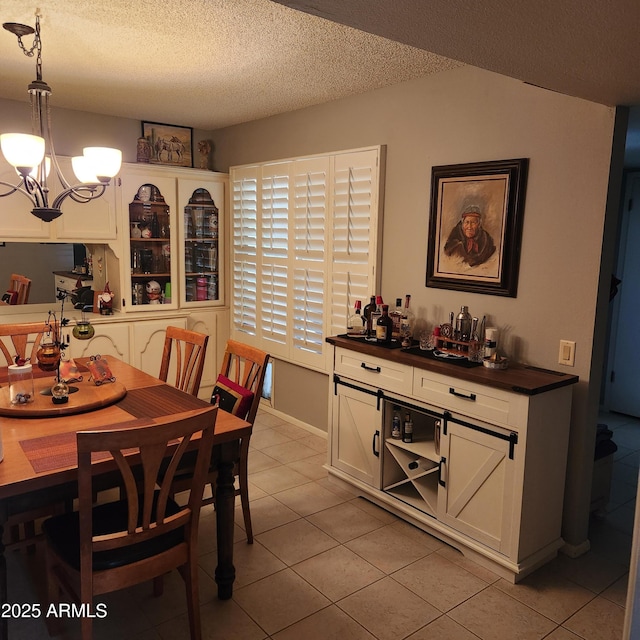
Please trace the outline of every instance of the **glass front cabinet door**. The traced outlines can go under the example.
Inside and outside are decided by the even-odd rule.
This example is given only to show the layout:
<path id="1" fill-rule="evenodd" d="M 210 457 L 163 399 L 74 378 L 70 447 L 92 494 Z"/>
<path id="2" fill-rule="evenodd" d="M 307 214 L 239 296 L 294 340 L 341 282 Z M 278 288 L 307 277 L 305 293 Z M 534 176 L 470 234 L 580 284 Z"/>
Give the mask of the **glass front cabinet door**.
<path id="1" fill-rule="evenodd" d="M 179 261 L 181 269 L 180 306 L 220 306 L 224 304 L 224 283 L 222 266 L 224 262 L 222 252 L 224 196 L 224 181 L 179 179 L 178 184 L 179 221 L 182 239 L 180 243 L 181 256 Z"/>
<path id="2" fill-rule="evenodd" d="M 166 309 L 178 307 L 173 293 L 178 271 L 173 259 L 177 247 L 176 218 L 176 182 L 174 177 L 154 174 L 144 175 L 132 171 L 123 175 L 121 192 L 124 223 L 123 235 L 126 239 L 123 257 L 123 285 L 122 298 L 125 311 L 154 311 L 161 305 Z"/>

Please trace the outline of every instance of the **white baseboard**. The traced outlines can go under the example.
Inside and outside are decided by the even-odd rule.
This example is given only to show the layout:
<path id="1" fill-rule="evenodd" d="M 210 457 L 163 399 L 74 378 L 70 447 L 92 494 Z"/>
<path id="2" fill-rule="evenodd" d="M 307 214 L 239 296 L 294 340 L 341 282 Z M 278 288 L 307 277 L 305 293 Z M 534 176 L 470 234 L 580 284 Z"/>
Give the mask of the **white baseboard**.
<path id="1" fill-rule="evenodd" d="M 326 439 L 328 438 L 328 433 L 320 429 L 282 412 L 275 409 L 267 402 L 261 401 L 259 409 L 265 412 L 280 418 L 291 424 L 293 424 L 313 434 Z"/>

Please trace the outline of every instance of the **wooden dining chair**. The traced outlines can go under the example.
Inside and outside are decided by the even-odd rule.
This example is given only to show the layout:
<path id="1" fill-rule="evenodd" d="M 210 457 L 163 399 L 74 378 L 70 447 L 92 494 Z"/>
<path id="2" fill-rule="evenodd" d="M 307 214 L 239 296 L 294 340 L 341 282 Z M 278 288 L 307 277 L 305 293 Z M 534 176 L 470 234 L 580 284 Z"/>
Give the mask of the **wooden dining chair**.
<path id="1" fill-rule="evenodd" d="M 167 383 L 170 371 L 175 366 L 175 387 L 194 396 L 198 395 L 203 372 L 207 345 L 209 336 L 201 333 L 168 325 L 166 332 L 159 379 Z"/>
<path id="2" fill-rule="evenodd" d="M 227 343 L 219 376 L 211 398 L 212 403 L 219 403 L 219 407 L 244 419 L 253 425 L 259 407 L 269 355 L 261 350 L 230 339 Z M 238 479 L 235 495 L 240 497 L 248 544 L 253 544 L 253 539 L 248 490 L 248 461 L 250 436 L 241 440 L 238 457 L 235 464 L 234 474 Z M 211 489 L 211 496 L 202 500 L 204 505 L 215 503 L 215 485 L 217 477 L 217 467 L 212 463 L 206 481 Z M 187 489 L 187 480 L 178 473 L 172 491 L 176 494 Z"/>
<path id="3" fill-rule="evenodd" d="M 37 360 L 36 355 L 41 343 L 45 326 L 43 322 L 37 323 L 0 324 L 0 351 L 4 356 L 7 365 L 11 365 L 15 363 L 15 357 L 23 358 L 32 364 L 36 364 Z"/>
<path id="4" fill-rule="evenodd" d="M 32 280 L 26 277 L 25 275 L 15 274 L 11 274 L 8 291 L 15 291 L 17 294 L 15 302 L 10 303 L 12 304 L 27 304 L 29 297 L 31 284 Z"/>
<path id="5" fill-rule="evenodd" d="M 49 605 L 58 606 L 62 593 L 92 611 L 94 597 L 153 580 L 154 595 L 161 595 L 163 574 L 177 568 L 185 582 L 191 640 L 199 640 L 201 636 L 198 586 L 197 543 L 199 515 L 204 484 L 211 458 L 217 406 L 203 412 L 179 420 L 164 418 L 143 426 L 117 430 L 92 430 L 77 433 L 79 511 L 52 517 L 43 523 L 45 542 Z M 125 490 L 123 499 L 93 506 L 94 484 L 104 465 L 92 461 L 92 456 L 107 451 L 113 458 Z M 174 474 L 185 452 L 196 447 L 197 451 L 194 473 L 190 479 L 190 499 L 182 508 L 172 500 L 169 491 Z M 90 640 L 92 636 L 92 616 L 86 615 L 81 618 L 82 640 Z M 59 629 L 59 620 L 47 616 L 48 631 L 54 635 Z"/>
<path id="6" fill-rule="evenodd" d="M 36 355 L 41 343 L 45 327 L 44 323 L 21 323 L 17 324 L 0 324 L 0 351 L 3 355 L 7 366 L 15 364 L 16 357 L 22 358 L 35 365 L 37 361 Z M 63 511 L 64 505 L 57 503 L 40 509 L 16 513 L 9 516 L 5 529 L 6 533 L 5 542 L 8 548 L 26 547 L 31 554 L 35 551 L 36 528 L 35 521 L 39 518 Z M 24 535 L 19 534 L 21 525 L 24 530 Z"/>

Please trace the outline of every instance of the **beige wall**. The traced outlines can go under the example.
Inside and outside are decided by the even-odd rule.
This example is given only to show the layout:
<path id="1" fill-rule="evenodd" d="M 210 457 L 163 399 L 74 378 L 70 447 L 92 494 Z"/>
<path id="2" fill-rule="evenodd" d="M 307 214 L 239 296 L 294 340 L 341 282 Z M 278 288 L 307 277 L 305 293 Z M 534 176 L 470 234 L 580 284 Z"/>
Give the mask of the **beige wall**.
<path id="1" fill-rule="evenodd" d="M 615 115 L 613 109 L 554 93 L 470 66 L 314 107 L 214 132 L 194 132 L 195 141 L 210 136 L 215 144 L 214 169 L 225 172 L 232 165 L 381 144 L 387 147 L 382 276 L 382 294 L 387 301 L 411 292 L 416 313 L 430 325 L 444 321 L 448 313 L 466 303 L 474 316 L 485 316 L 501 330 L 501 344 L 510 357 L 556 370 L 559 339 L 576 341 L 576 368 L 563 370 L 581 376 L 575 389 L 563 536 L 574 546 L 586 541 L 590 485 L 601 363 L 592 361 L 592 343 L 604 340 L 594 330 L 598 300 L 599 275 Z M 426 253 L 431 167 L 435 165 L 504 159 L 530 157 L 518 295 L 515 299 L 425 288 Z M 140 122 L 54 109 L 54 132 L 59 153 L 70 156 L 90 141 L 122 147 L 126 161 L 135 161 L 135 145 L 140 129 Z M 308 422 L 326 430 L 328 378 L 318 373 L 297 378 L 283 367 L 286 390 L 276 389 L 276 398 L 286 392 L 287 410 L 300 419 L 307 419 L 309 406 L 318 408 Z M 27 104 L 0 100 L 0 131 L 12 130 L 21 120 L 29 127 Z"/>
<path id="2" fill-rule="evenodd" d="M 590 481 L 596 418 L 600 365 L 596 364 L 597 377 L 590 372 L 615 113 L 613 109 L 531 86 L 469 66 L 342 100 L 213 132 L 218 168 L 224 172 L 232 165 L 380 144 L 387 146 L 381 293 L 387 302 L 410 292 L 417 315 L 431 325 L 443 321 L 465 303 L 473 315 L 486 318 L 500 328 L 501 346 L 516 360 L 580 375 L 580 383 L 574 390 L 570 467 L 573 473 L 566 497 L 564 536 L 575 546 L 586 540 Z M 425 279 L 431 167 L 437 165 L 516 158 L 530 157 L 518 294 L 515 299 L 426 288 Z M 576 366 L 570 370 L 557 364 L 559 339 L 576 341 Z M 320 384 L 287 390 L 300 406 L 324 387 Z"/>

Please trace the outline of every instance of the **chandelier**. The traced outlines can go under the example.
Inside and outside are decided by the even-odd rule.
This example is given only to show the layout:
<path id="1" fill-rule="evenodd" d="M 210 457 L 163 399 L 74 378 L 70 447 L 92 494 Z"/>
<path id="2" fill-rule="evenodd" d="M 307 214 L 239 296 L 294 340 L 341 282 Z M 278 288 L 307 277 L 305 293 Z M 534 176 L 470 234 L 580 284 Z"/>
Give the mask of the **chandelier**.
<path id="1" fill-rule="evenodd" d="M 27 87 L 30 95 L 32 122 L 32 134 L 10 133 L 0 135 L 0 147 L 5 158 L 15 169 L 20 179 L 16 185 L 0 180 L 0 184 L 10 189 L 0 194 L 1 198 L 17 192 L 29 197 L 34 207 L 31 213 L 45 222 L 49 222 L 62 215 L 61 204 L 68 198 L 80 203 L 86 203 L 103 195 L 110 181 L 120 170 L 122 155 L 121 150 L 101 147 L 87 147 L 83 149 L 83 155 L 72 158 L 73 171 L 79 183 L 72 186 L 64 177 L 55 154 L 51 126 L 49 99 L 51 88 L 42 78 L 42 45 L 40 35 L 40 15 L 36 13 L 35 29 L 31 26 L 14 23 L 4 23 L 3 27 L 17 36 L 20 48 L 27 57 L 36 57 L 36 79 Z M 63 188 L 50 204 L 47 178 L 52 167 Z M 32 47 L 27 50 L 21 38 L 35 33 Z"/>

